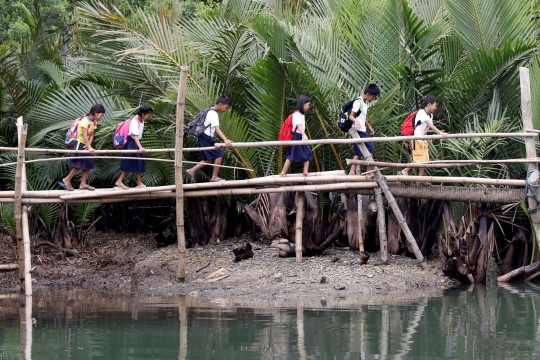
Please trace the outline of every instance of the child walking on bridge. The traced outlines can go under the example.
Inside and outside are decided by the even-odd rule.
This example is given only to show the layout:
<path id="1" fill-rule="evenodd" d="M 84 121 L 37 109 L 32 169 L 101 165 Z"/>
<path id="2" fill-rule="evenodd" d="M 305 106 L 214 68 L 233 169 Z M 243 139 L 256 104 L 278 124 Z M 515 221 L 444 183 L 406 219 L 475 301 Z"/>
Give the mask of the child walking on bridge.
<path id="1" fill-rule="evenodd" d="M 349 118 L 354 124 L 354 126 L 358 134 L 362 138 L 368 138 L 374 134 L 374 130 L 367 119 L 367 113 L 370 103 L 376 99 L 380 94 L 380 88 L 375 84 L 370 84 L 364 88 L 363 95 L 354 101 L 352 109 Z M 353 144 L 354 153 L 353 160 L 358 160 L 363 156 L 357 144 Z M 366 142 L 364 144 L 369 152 L 373 155 L 375 151 L 375 148 L 372 142 Z M 349 175 L 356 175 L 356 165 L 351 165 Z M 368 165 L 367 169 L 368 173 L 371 169 Z M 369 135 L 368 131 L 369 128 Z"/>
<path id="2" fill-rule="evenodd" d="M 129 160 L 129 158 L 145 158 L 145 149 L 140 142 L 142 138 L 145 122 L 149 120 L 154 111 L 153 107 L 147 104 L 142 104 L 137 110 L 137 115 L 130 120 L 128 134 L 128 139 L 124 150 L 138 150 L 138 153 L 132 154 L 125 154 L 123 155 L 126 159 L 121 160 L 120 168 L 122 172 L 115 184 L 115 189 L 126 190 L 130 188 L 124 184 L 125 177 L 131 172 L 136 173 L 136 188 L 146 188 L 146 186 L 142 180 L 142 173 L 146 171 L 146 160 Z"/>
<path id="3" fill-rule="evenodd" d="M 105 113 L 105 109 L 103 105 L 95 103 L 87 114 L 78 120 L 77 129 L 77 139 L 73 150 L 89 150 L 92 155 L 94 152 L 92 145 L 97 124 L 102 118 Z M 81 181 L 79 187 L 80 190 L 88 190 L 92 191 L 96 189 L 87 183 L 89 171 L 95 167 L 94 160 L 93 158 L 78 159 L 78 157 L 88 157 L 88 154 L 71 154 L 67 163 L 72 169 L 67 176 L 57 183 L 61 186 L 61 187 L 69 191 L 73 191 L 72 180 L 75 175 L 77 175 L 81 169 L 82 171 Z"/>
<path id="4" fill-rule="evenodd" d="M 441 135 L 445 135 L 445 132 L 438 129 L 433 123 L 433 113 L 437 110 L 438 102 L 434 95 L 429 95 L 425 97 L 424 105 L 424 109 L 419 110 L 416 115 L 414 122 L 414 136 L 425 136 L 430 129 Z M 429 162 L 429 146 L 427 140 L 411 140 L 411 146 L 414 163 Z M 408 176 L 411 168 L 406 168 L 398 172 L 398 175 Z M 423 176 L 425 172 L 425 168 L 419 168 L 418 172 L 418 176 Z M 422 182 L 419 184 L 426 186 L 430 186 L 430 182 Z"/>
<path id="5" fill-rule="evenodd" d="M 219 117 L 218 113 L 222 113 L 227 111 L 230 105 L 230 101 L 228 97 L 223 95 L 216 100 L 216 104 L 207 111 L 205 120 L 204 121 L 204 131 L 198 138 L 198 147 L 210 147 L 215 145 L 216 141 L 213 134 L 216 133 L 222 138 L 225 143 L 227 148 L 232 149 L 232 141 L 227 138 L 220 128 L 219 123 Z M 203 161 L 186 171 L 188 176 L 192 182 L 196 182 L 195 174 L 198 170 L 209 164 L 221 165 L 224 154 L 221 149 L 211 150 L 203 151 L 202 154 Z M 214 166 L 210 182 L 226 181 L 219 177 L 220 166 Z"/>
<path id="6" fill-rule="evenodd" d="M 286 177 L 289 168 L 293 161 L 296 162 L 304 162 L 303 171 L 304 178 L 305 177 L 314 175 L 309 173 L 309 162 L 313 160 L 313 154 L 310 145 L 299 145 L 297 146 L 290 146 L 286 155 L 286 160 L 280 175 L 282 177 Z M 297 101 L 297 107 L 292 117 L 292 121 L 293 141 L 309 140 L 305 132 L 305 112 L 309 110 L 310 104 L 310 98 L 301 94 Z"/>

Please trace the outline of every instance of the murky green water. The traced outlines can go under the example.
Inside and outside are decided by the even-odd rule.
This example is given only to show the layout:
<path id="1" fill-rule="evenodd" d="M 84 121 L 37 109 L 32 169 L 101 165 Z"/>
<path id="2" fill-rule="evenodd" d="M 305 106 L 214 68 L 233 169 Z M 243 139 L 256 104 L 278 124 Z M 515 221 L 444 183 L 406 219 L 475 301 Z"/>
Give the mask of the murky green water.
<path id="1" fill-rule="evenodd" d="M 17 307 L 20 300 L 14 296 L 0 296 L 0 359 L 366 359 L 540 359 L 540 287 L 530 286 L 487 288 L 477 286 L 473 289 L 448 290 L 443 297 L 389 298 L 385 304 L 356 305 L 352 299 L 336 301 L 332 299 L 274 304 L 261 302 L 249 307 L 232 306 L 230 301 L 217 300 L 205 303 L 198 299 L 147 297 L 112 297 L 96 294 L 71 293 L 57 295 L 38 293 L 33 296 L 30 326 L 25 322 L 30 309 Z"/>

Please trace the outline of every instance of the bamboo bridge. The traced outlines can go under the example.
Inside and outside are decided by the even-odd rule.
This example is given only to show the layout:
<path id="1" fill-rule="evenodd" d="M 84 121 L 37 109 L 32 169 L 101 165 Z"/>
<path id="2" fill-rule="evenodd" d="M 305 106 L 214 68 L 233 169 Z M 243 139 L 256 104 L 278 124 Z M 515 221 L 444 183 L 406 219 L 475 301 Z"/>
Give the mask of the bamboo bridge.
<path id="1" fill-rule="evenodd" d="M 515 203 L 524 198 L 525 180 L 517 179 L 494 179 L 467 177 L 382 175 L 378 168 L 479 166 L 491 164 L 512 163 L 527 163 L 529 169 L 536 168 L 540 160 L 536 154 L 535 138 L 540 132 L 533 129 L 529 76 L 528 68 L 520 68 L 520 75 L 522 95 L 523 133 L 486 133 L 450 134 L 416 137 L 408 136 L 359 138 L 354 129 L 350 132 L 352 139 L 324 139 L 301 141 L 276 141 L 245 143 L 232 143 L 235 148 L 249 147 L 310 145 L 359 144 L 365 160 L 358 161 L 347 159 L 347 164 L 366 165 L 374 166 L 373 177 L 360 174 L 358 165 L 357 175 L 346 175 L 344 171 L 331 171 L 314 173 L 315 176 L 305 177 L 300 174 L 291 174 L 283 179 L 279 175 L 222 182 L 183 184 L 182 176 L 183 152 L 192 152 L 222 148 L 224 143 L 208 148 L 183 148 L 183 138 L 185 93 L 188 68 L 184 65 L 181 70 L 176 116 L 176 141 L 174 149 L 146 150 L 146 153 L 174 153 L 174 160 L 146 158 L 147 161 L 166 161 L 174 163 L 175 175 L 175 185 L 117 191 L 113 189 L 97 189 L 93 192 L 56 190 L 28 191 L 26 183 L 26 164 L 48 161 L 66 161 L 67 157 L 26 160 L 26 153 L 66 154 L 70 153 L 85 154 L 89 157 L 115 159 L 126 153 L 136 153 L 136 150 L 96 150 L 92 155 L 87 151 L 80 151 L 34 148 L 26 148 L 27 127 L 22 118 L 17 119 L 18 148 L 0 148 L 0 151 L 17 152 L 17 161 L 0 166 L 16 166 L 15 191 L 0 191 L 0 203 L 14 203 L 18 250 L 18 264 L 0 265 L 0 269 L 19 269 L 22 290 L 28 295 L 32 294 L 29 227 L 27 214 L 29 206 L 33 204 L 66 203 L 104 203 L 163 198 L 176 198 L 176 221 L 178 244 L 178 281 L 185 280 L 185 256 L 186 252 L 183 209 L 185 197 L 264 194 L 271 193 L 296 192 L 298 196 L 296 232 L 296 260 L 302 262 L 302 225 L 304 192 L 345 192 L 372 195 L 379 201 L 383 192 L 396 216 L 409 245 L 414 249 L 414 253 L 421 267 L 427 268 L 425 261 L 393 197 L 495 203 Z M 525 140 L 526 158 L 493 160 L 437 161 L 407 164 L 374 161 L 363 143 L 368 142 L 399 142 L 414 139 L 441 139 L 495 137 Z M 530 214 L 540 246 L 540 212 Z M 466 187 L 446 186 L 420 186 L 420 182 L 471 185 Z M 529 208 L 537 207 L 534 199 L 529 199 Z M 363 239 L 360 239 L 360 252 L 363 253 Z M 530 182 L 536 184 L 539 179 L 531 177 Z"/>

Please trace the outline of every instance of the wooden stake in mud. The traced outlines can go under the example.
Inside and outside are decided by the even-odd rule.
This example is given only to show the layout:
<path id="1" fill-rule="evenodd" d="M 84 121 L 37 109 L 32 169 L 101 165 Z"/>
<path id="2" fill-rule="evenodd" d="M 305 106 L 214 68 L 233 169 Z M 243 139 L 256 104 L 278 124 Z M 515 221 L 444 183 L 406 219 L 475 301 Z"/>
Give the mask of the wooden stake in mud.
<path id="1" fill-rule="evenodd" d="M 182 152 L 183 146 L 184 124 L 184 113 L 188 71 L 189 67 L 185 65 L 181 67 L 181 72 L 178 91 L 176 113 L 176 126 L 175 149 L 175 165 L 176 205 L 176 222 L 178 246 L 178 273 L 177 277 L 179 282 L 185 281 L 185 261 L 186 247 L 185 240 L 184 217 L 184 198 L 182 172 L 182 163 L 183 157 Z"/>
<path id="2" fill-rule="evenodd" d="M 407 242 L 413 250 L 415 256 L 419 263 L 419 265 L 423 270 L 427 270 L 428 268 L 424 258 L 400 210 L 398 205 L 387 184 L 386 181 L 378 169 L 374 167 L 375 172 L 374 179 L 376 181 L 386 197 L 389 205 L 390 205 L 405 236 Z M 371 154 L 363 143 L 358 143 L 357 145 L 361 151 L 365 160 L 369 161 L 373 161 Z M 352 138 L 360 138 L 356 130 L 353 125 L 349 131 Z"/>
<path id="3" fill-rule="evenodd" d="M 530 80 L 529 69 L 521 66 L 519 70 L 520 74 L 521 103 L 523 122 L 524 129 L 532 129 L 533 127 Z M 535 211 L 537 212 L 530 213 L 530 215 L 535 233 L 538 246 L 540 246 L 540 211 Z M 526 158 L 536 158 L 536 151 L 535 138 L 528 138 L 525 139 Z M 536 207 L 537 203 L 535 199 L 528 197 L 528 206 L 531 210 Z M 536 162 L 528 162 L 528 169 L 538 169 L 538 166 Z M 530 180 L 534 186 L 538 184 L 538 178 L 535 179 L 531 176 Z"/>
<path id="4" fill-rule="evenodd" d="M 296 221 L 295 242 L 296 262 L 301 264 L 302 260 L 302 231 L 304 215 L 304 209 L 305 195 L 303 191 L 299 191 L 297 194 L 297 204 Z"/>
<path id="5" fill-rule="evenodd" d="M 363 220 L 363 213 L 362 195 L 357 192 L 357 209 L 358 223 L 357 221 L 358 228 L 357 233 L 358 231 L 359 251 L 359 258 L 358 263 L 361 265 L 367 264 L 368 260 L 369 260 L 370 256 L 365 250 L 364 243 L 364 235 L 363 231 L 364 227 Z M 357 166 L 356 170 L 356 174 L 359 175 L 361 174 L 360 166 Z"/>

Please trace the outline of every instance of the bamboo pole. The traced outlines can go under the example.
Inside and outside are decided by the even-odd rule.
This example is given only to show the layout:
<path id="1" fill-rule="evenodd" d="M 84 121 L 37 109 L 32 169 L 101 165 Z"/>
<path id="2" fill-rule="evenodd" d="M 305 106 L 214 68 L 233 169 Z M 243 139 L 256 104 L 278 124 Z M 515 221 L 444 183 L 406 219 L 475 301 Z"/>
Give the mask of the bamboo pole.
<path id="1" fill-rule="evenodd" d="M 406 184 L 394 184 L 390 183 L 389 186 L 393 194 L 397 197 L 454 201 L 470 201 L 484 203 L 506 204 L 519 202 L 523 197 L 523 189 L 496 188 L 460 187 L 451 187 L 435 186 L 427 187 L 418 185 Z M 175 191 L 162 191 L 130 195 L 127 190 L 124 195 L 117 197 L 108 197 L 96 195 L 96 198 L 86 199 L 78 199 L 66 201 L 59 198 L 22 198 L 22 204 L 74 203 L 107 203 L 128 201 L 150 199 L 158 199 L 175 197 Z M 250 194 L 270 193 L 275 192 L 277 193 L 291 191 L 313 191 L 313 187 L 306 188 L 301 185 L 295 187 L 284 189 L 281 187 L 277 187 L 249 190 Z M 345 190 L 341 184 L 335 184 L 341 187 L 340 192 L 349 193 L 359 193 L 365 195 L 374 195 L 372 188 L 376 186 L 373 182 L 371 186 L 358 188 L 352 183 Z M 191 191 L 185 191 L 184 197 L 194 197 L 215 195 L 215 193 L 202 193 L 196 190 Z M 222 189 L 227 191 L 227 193 L 223 192 L 219 195 L 244 195 L 246 191 L 242 189 Z M 15 198 L 0 198 L 0 203 L 16 203 Z M 326 188 L 319 191 L 337 191 Z"/>
<path id="2" fill-rule="evenodd" d="M 379 171 L 374 172 L 374 179 L 387 198 L 388 203 L 391 207 L 402 230 L 405 235 L 407 242 L 413 250 L 414 253 L 420 267 L 424 270 L 428 268 L 425 260 L 402 214 L 396 201 L 387 184 L 385 179 Z M 358 145 L 358 147 L 361 151 L 364 158 L 368 161 L 374 161 L 371 155 L 363 143 Z M 359 136 L 355 128 L 353 126 L 349 131 L 351 137 L 355 138 Z M 377 166 L 373 168 L 377 171 Z"/>
<path id="3" fill-rule="evenodd" d="M 359 259 L 358 264 L 362 265 L 366 264 L 369 258 L 369 256 L 365 251 L 363 227 L 363 212 L 362 195 L 357 192 L 357 221 L 358 231 L 357 229 L 358 235 L 359 255 Z M 359 165 L 356 169 L 356 173 L 359 177 L 361 172 Z"/>
<path id="4" fill-rule="evenodd" d="M 295 243 L 296 262 L 301 264 L 302 260 L 302 233 L 303 223 L 305 208 L 305 194 L 302 190 L 297 193 L 297 210 L 296 214 Z"/>
<path id="5" fill-rule="evenodd" d="M 31 254 L 30 239 L 28 217 L 28 205 L 23 205 L 22 223 L 23 233 L 24 262 L 24 281 L 25 295 L 32 297 L 32 289 L 31 266 Z"/>
<path id="6" fill-rule="evenodd" d="M 31 259 L 30 238 L 28 220 L 28 206 L 23 204 L 21 217 L 22 223 L 23 253 L 24 253 L 24 287 L 25 295 L 30 297 L 31 302 L 32 289 L 31 268 Z M 23 151 L 22 158 L 21 191 L 21 197 L 27 189 L 26 166 L 24 163 L 25 157 L 24 153 L 27 135 L 27 125 L 23 124 L 23 118 L 21 117 L 17 118 L 18 138 L 19 143 L 22 143 L 22 147 Z M 30 315 L 31 313 L 31 307 L 30 309 Z"/>
<path id="7" fill-rule="evenodd" d="M 437 135 L 409 136 L 377 137 L 364 138 L 334 139 L 316 139 L 300 141 L 274 141 L 252 142 L 237 142 L 233 143 L 233 148 L 256 147 L 287 146 L 315 145 L 326 144 L 326 145 L 335 144 L 356 144 L 370 142 L 397 142 L 415 140 L 441 140 L 465 138 L 533 138 L 537 136 L 536 134 L 524 132 L 522 133 L 466 133 Z M 201 151 L 212 150 L 218 148 L 225 148 L 225 144 L 221 143 L 216 143 L 214 147 L 188 148 L 183 151 Z"/>
<path id="8" fill-rule="evenodd" d="M 0 271 L 8 271 L 15 270 L 19 269 L 19 265 L 17 264 L 2 264 L 4 265 L 0 265 Z"/>
<path id="9" fill-rule="evenodd" d="M 540 158 L 528 159 L 511 159 L 489 160 L 443 160 L 423 162 L 413 163 L 397 163 L 374 161 L 357 160 L 347 159 L 347 164 L 373 166 L 382 166 L 392 168 L 423 168 L 427 167 L 434 168 L 459 167 L 470 166 L 474 166 L 506 164 L 531 162 L 532 161 L 536 162 L 540 161 Z"/>
<path id="10" fill-rule="evenodd" d="M 377 220 L 379 233 L 380 253 L 380 265 L 388 265 L 388 257 L 387 240 L 386 225 L 385 216 L 386 218 L 385 210 L 383 205 L 382 196 L 380 196 L 381 190 L 379 187 L 374 189 L 376 196 L 375 196 L 377 208 Z M 376 194 L 379 193 L 379 196 Z"/>
<path id="11" fill-rule="evenodd" d="M 462 138 L 494 138 L 533 138 L 538 135 L 527 131 L 520 133 L 467 133 L 439 135 L 427 135 L 419 137 L 407 136 L 380 137 L 345 139 L 318 139 L 308 140 L 300 142 L 296 141 L 275 141 L 253 142 L 241 142 L 233 143 L 233 148 L 254 147 L 281 146 L 285 145 L 290 146 L 327 144 L 355 144 L 369 142 L 395 142 L 415 140 L 432 140 Z M 70 150 L 56 149 L 34 148 L 27 148 L 26 152 L 31 153 L 84 154 L 90 154 L 89 150 Z M 213 150 L 217 148 L 224 148 L 225 144 L 219 143 L 212 147 L 183 148 L 182 152 L 197 152 L 209 150 Z M 120 154 L 137 153 L 137 150 L 95 150 L 94 154 Z M 148 149 L 145 153 L 171 153 L 175 150 L 166 148 L 164 149 Z M 0 151 L 17 151 L 17 148 L 5 147 L 1 147 Z"/>
<path id="12" fill-rule="evenodd" d="M 23 179 L 25 143 L 27 134 L 27 124 L 23 124 L 22 117 L 17 118 L 18 145 L 17 158 L 17 164 L 15 178 L 15 190 L 14 194 L 15 206 L 15 216 L 16 234 L 18 254 L 19 275 L 20 289 L 21 292 L 25 291 L 25 284 L 24 280 L 25 274 L 25 261 L 23 230 L 23 212 L 22 195 L 24 182 Z"/>
<path id="13" fill-rule="evenodd" d="M 521 105 L 523 121 L 523 127 L 526 129 L 531 129 L 534 127 L 533 122 L 532 113 L 530 79 L 529 73 L 529 69 L 524 67 L 519 68 L 520 77 L 521 99 Z M 530 213 L 530 217 L 536 237 L 537 245 L 540 247 L 540 212 L 537 211 Z M 527 137 L 525 140 L 526 158 L 537 158 L 536 149 L 535 138 Z M 528 196 L 528 205 L 529 209 L 535 208 L 538 202 L 534 199 Z M 538 165 L 537 162 L 528 162 L 528 169 L 538 169 Z M 538 179 L 532 184 L 534 185 L 538 185 Z"/>
<path id="14" fill-rule="evenodd" d="M 185 258 L 186 250 L 184 220 L 184 194 L 182 180 L 183 141 L 184 131 L 184 113 L 188 71 L 189 67 L 184 64 L 181 69 L 178 91 L 176 111 L 176 125 L 175 148 L 174 157 L 175 155 L 175 165 L 176 205 L 176 224 L 178 244 L 178 271 L 177 278 L 179 282 L 185 282 Z"/>

